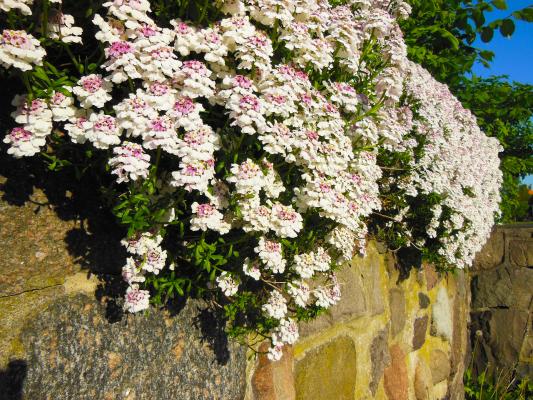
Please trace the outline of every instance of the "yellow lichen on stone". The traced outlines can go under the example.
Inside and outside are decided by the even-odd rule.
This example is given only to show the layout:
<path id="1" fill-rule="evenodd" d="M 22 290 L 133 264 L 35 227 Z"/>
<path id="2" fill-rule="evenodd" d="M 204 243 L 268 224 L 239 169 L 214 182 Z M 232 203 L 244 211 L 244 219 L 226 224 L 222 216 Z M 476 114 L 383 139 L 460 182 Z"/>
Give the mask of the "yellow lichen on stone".
<path id="1" fill-rule="evenodd" d="M 48 288 L 26 292 L 16 295 L 0 298 L 0 319 L 2 323 L 0 326 L 0 366 L 5 365 L 9 360 L 23 353 L 22 344 L 18 338 L 21 330 L 24 326 L 25 322 L 44 309 L 50 301 L 64 293 L 64 288 L 60 285 L 56 285 Z"/>

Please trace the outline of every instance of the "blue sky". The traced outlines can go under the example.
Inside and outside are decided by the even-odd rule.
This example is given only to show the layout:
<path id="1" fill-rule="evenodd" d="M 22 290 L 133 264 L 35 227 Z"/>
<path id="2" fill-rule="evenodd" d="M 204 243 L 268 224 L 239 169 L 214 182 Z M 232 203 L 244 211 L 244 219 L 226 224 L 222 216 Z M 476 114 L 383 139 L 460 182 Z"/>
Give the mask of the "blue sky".
<path id="1" fill-rule="evenodd" d="M 511 38 L 504 38 L 499 32 L 495 32 L 494 37 L 489 43 L 484 43 L 479 39 L 475 43 L 475 47 L 490 50 L 496 53 L 490 68 L 485 68 L 479 63 L 474 66 L 474 73 L 481 76 L 500 75 L 509 75 L 509 79 L 525 83 L 529 83 L 533 84 L 533 23 L 529 23 L 515 20 L 516 30 Z M 524 8 L 529 5 L 533 4 L 533 0 L 508 0 L 509 10 L 495 10 L 487 15 L 487 21 L 508 17 L 514 11 Z"/>
<path id="2" fill-rule="evenodd" d="M 533 84 L 533 23 L 529 23 L 515 20 L 516 30 L 511 38 L 505 38 L 496 31 L 494 37 L 490 43 L 484 43 L 479 39 L 475 43 L 475 47 L 493 51 L 496 55 L 489 69 L 478 63 L 474 66 L 473 70 L 475 74 L 483 77 L 487 77 L 493 75 L 509 75 L 509 80 Z M 533 0 L 508 0 L 509 10 L 496 10 L 487 15 L 487 21 L 508 17 L 514 11 L 524 8 L 529 5 L 533 4 Z M 523 180 L 527 184 L 533 187 L 533 175 L 529 175 Z"/>

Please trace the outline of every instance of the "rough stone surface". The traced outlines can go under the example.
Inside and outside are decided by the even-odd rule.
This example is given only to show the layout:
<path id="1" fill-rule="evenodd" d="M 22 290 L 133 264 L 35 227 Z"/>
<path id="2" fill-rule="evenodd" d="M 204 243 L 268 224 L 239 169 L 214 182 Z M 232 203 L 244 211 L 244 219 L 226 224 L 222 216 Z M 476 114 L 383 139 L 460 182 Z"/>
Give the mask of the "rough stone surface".
<path id="1" fill-rule="evenodd" d="M 109 399 L 166 399 L 175 398 L 198 399 L 242 399 L 244 395 L 246 359 L 244 349 L 233 342 L 228 342 L 208 313 L 204 312 L 201 304 L 190 302 L 174 318 L 152 309 L 148 314 L 125 316 L 122 321 L 112 324 L 106 320 L 104 307 L 85 295 L 77 295 L 73 297 L 65 297 L 53 303 L 29 323 L 22 332 L 21 344 L 27 351 L 24 361 L 27 366 L 27 377 L 24 383 L 24 396 L 31 400 Z"/>
<path id="2" fill-rule="evenodd" d="M 329 312 L 327 312 L 322 315 L 316 319 L 308 322 L 301 322 L 299 325 L 299 333 L 302 338 L 316 333 L 326 329 L 332 326 L 334 322 Z"/>
<path id="3" fill-rule="evenodd" d="M 390 348 L 391 362 L 390 366 L 385 369 L 384 374 L 384 384 L 386 395 L 389 400 L 407 400 L 408 396 L 408 382 L 407 367 L 405 358 L 405 354 L 401 349 L 399 345 L 394 345 Z"/>
<path id="4" fill-rule="evenodd" d="M 473 309 L 486 308 L 514 308 L 523 310 L 527 310 L 530 306 L 533 295 L 533 269 L 525 268 L 514 268 L 509 265 L 503 265 L 485 272 L 474 277 L 472 281 L 472 305 Z"/>
<path id="5" fill-rule="evenodd" d="M 256 399 L 267 400 L 294 400 L 296 395 L 295 390 L 293 370 L 293 349 L 289 346 L 284 346 L 282 359 L 277 362 L 270 362 L 265 354 L 260 354 L 256 369 L 252 378 L 253 394 Z M 263 343 L 259 351 L 264 352 L 268 350 L 268 343 Z"/>
<path id="6" fill-rule="evenodd" d="M 430 359 L 430 367 L 432 379 L 433 384 L 436 384 L 448 378 L 450 374 L 451 370 L 450 361 L 448 354 L 441 350 L 436 349 L 431 352 Z"/>
<path id="7" fill-rule="evenodd" d="M 369 388 L 373 395 L 375 394 L 386 367 L 390 365 L 391 361 L 391 358 L 388 345 L 388 329 L 380 331 L 372 341 L 370 355 L 371 353 L 372 373 L 371 380 Z"/>
<path id="8" fill-rule="evenodd" d="M 425 342 L 426 334 L 428 323 L 428 316 L 422 316 L 424 317 L 417 318 L 414 322 L 412 346 L 413 347 L 413 351 L 417 350 L 421 348 Z"/>
<path id="9" fill-rule="evenodd" d="M 26 292 L 19 295 L 0 298 L 0 366 L 2 366 L 10 359 L 21 357 L 24 353 L 18 335 L 19 331 L 23 328 L 25 323 L 40 312 L 48 303 L 63 293 L 63 288 L 60 286 L 53 286 L 53 287 Z"/>
<path id="10" fill-rule="evenodd" d="M 523 267 L 533 267 L 533 251 L 532 240 L 511 240 L 509 243 L 509 258 L 511 263 L 518 266 Z"/>
<path id="11" fill-rule="evenodd" d="M 450 341 L 452 337 L 452 329 L 453 331 L 451 310 L 449 298 L 446 288 L 440 287 L 437 293 L 436 300 L 432 308 L 432 319 L 431 334 L 434 336 L 439 336 L 446 340 Z"/>
<path id="12" fill-rule="evenodd" d="M 438 273 L 433 265 L 427 264 L 423 264 L 423 269 L 425 274 L 426 282 L 426 287 L 428 291 L 429 291 L 434 288 L 437 284 L 439 280 L 439 276 Z"/>
<path id="13" fill-rule="evenodd" d="M 433 379 L 432 381 L 431 371 L 428 365 L 422 360 L 418 360 L 415 372 L 415 376 L 414 385 L 415 396 L 417 400 L 426 400 L 430 399 L 431 389 L 433 385 Z"/>
<path id="14" fill-rule="evenodd" d="M 120 270 L 126 257 L 124 249 L 120 244 L 120 239 L 124 234 L 114 223 L 114 218 L 100 209 L 93 193 L 85 193 L 90 187 L 80 184 L 80 189 L 72 193 L 65 188 L 67 179 L 59 173 L 49 174 L 45 178 L 33 175 L 34 170 L 26 170 L 24 160 L 15 160 L 10 157 L 4 157 L 0 162 L 0 243 L 2 243 L 2 256 L 0 260 L 0 297 L 46 288 L 62 284 L 66 277 L 82 269 L 86 269 L 94 273 L 115 273 Z"/>
<path id="15" fill-rule="evenodd" d="M 366 257 L 363 259 L 359 259 L 362 278 L 367 292 L 368 300 L 368 307 L 371 316 L 381 314 L 384 312 L 385 306 L 384 296 L 387 294 L 382 292 L 382 284 L 380 272 L 380 266 L 381 262 L 380 255 L 373 245 L 368 246 Z"/>
<path id="16" fill-rule="evenodd" d="M 464 385 L 463 380 L 467 355 L 471 352 L 467 350 L 468 340 L 467 325 L 468 319 L 464 317 L 469 316 L 468 299 L 468 287 L 465 282 L 464 290 L 458 290 L 454 298 L 453 307 L 453 333 L 451 351 L 451 370 L 452 378 L 450 381 L 450 393 L 464 393 Z"/>
<path id="17" fill-rule="evenodd" d="M 63 241 L 66 232 L 74 228 L 73 222 L 60 220 L 49 205 L 47 199 L 42 192 L 39 191 L 32 196 L 32 202 L 28 202 L 21 206 L 11 205 L 2 200 L 0 204 L 0 237 L 2 245 L 2 256 L 0 260 L 0 296 L 12 295 L 26 291 L 44 288 L 62 283 L 64 276 L 73 272 L 73 258 L 69 253 Z"/>
<path id="18" fill-rule="evenodd" d="M 476 350 L 473 362 L 474 371 L 480 372 L 488 369 L 489 374 L 496 375 L 502 370 L 516 370 L 520 375 L 533 379 L 533 355 L 529 343 L 532 331 L 533 293 L 533 237 L 533 223 L 498 226 L 493 230 L 491 239 L 476 259 L 476 265 L 485 260 L 483 252 L 494 253 L 494 247 L 498 247 L 499 252 L 503 239 L 504 254 L 498 265 L 494 265 L 488 270 L 477 269 L 471 283 L 472 301 L 470 336 L 470 346 Z"/>
<path id="19" fill-rule="evenodd" d="M 389 299 L 391 319 L 391 327 L 392 335 L 395 335 L 402 331 L 405 324 L 406 318 L 406 305 L 405 296 L 403 290 L 398 288 L 394 288 L 389 291 Z"/>
<path id="20" fill-rule="evenodd" d="M 426 308 L 430 305 L 430 301 L 429 297 L 425 294 L 421 292 L 419 292 L 418 295 L 419 302 L 419 306 L 421 309 L 425 309 Z"/>
<path id="21" fill-rule="evenodd" d="M 487 270 L 499 265 L 503 262 L 504 258 L 505 240 L 504 235 L 504 231 L 496 228 L 487 242 L 482 249 L 477 255 L 473 267 L 474 270 Z"/>
<path id="22" fill-rule="evenodd" d="M 301 360 L 296 363 L 295 371 L 296 381 L 296 398 L 300 400 L 322 400 L 326 399 L 351 400 L 354 398 L 355 385 L 356 381 L 356 355 L 355 346 L 351 338 L 345 337 L 340 337 L 335 339 L 331 342 L 323 345 L 308 354 Z"/>
<path id="23" fill-rule="evenodd" d="M 530 318 L 529 313 L 525 311 L 499 309 L 491 311 L 490 328 L 490 344 L 494 355 L 499 364 L 513 360 L 518 360 L 522 346 L 528 327 L 528 322 Z"/>
<path id="24" fill-rule="evenodd" d="M 364 315 L 367 308 L 363 285 L 362 277 L 359 268 L 351 268 L 347 267 L 340 270 L 337 275 L 341 288 L 345 288 L 342 292 L 341 300 L 335 306 L 331 308 L 331 315 L 333 319 L 339 321 Z"/>

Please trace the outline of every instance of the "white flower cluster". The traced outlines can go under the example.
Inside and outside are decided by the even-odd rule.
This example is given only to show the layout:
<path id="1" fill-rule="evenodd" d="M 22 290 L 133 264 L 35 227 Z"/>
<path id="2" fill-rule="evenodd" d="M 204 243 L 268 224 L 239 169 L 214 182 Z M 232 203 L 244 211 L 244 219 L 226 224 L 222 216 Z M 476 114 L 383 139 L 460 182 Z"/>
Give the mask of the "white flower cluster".
<path id="1" fill-rule="evenodd" d="M 439 242 L 439 254 L 446 262 L 459 268 L 471 265 L 475 255 L 487 240 L 499 209 L 500 195 L 499 191 L 502 180 L 498 157 L 501 147 L 497 139 L 487 137 L 479 128 L 473 115 L 452 95 L 447 86 L 438 82 L 425 69 L 411 62 L 407 79 L 407 93 L 416 105 L 418 115 L 414 122 L 414 131 L 425 140 L 423 156 L 412 164 L 410 179 L 403 184 L 406 191 L 414 197 L 418 195 L 438 194 L 443 200 L 432 208 L 433 217 L 427 228 L 427 237 L 412 239 L 421 242 L 433 239 Z"/>
<path id="2" fill-rule="evenodd" d="M 32 70 L 33 65 L 41 65 L 46 52 L 41 46 L 39 40 L 26 32 L 21 30 L 16 30 L 4 29 L 0 38 L 0 64 L 6 68 L 14 67 L 24 71 Z"/>
<path id="3" fill-rule="evenodd" d="M 114 168 L 112 172 L 118 176 L 117 183 L 134 181 L 140 178 L 147 178 L 148 176 L 150 164 L 150 156 L 146 154 L 141 145 L 135 143 L 124 141 L 121 145 L 114 148 L 113 151 L 116 156 L 109 160 L 109 165 Z"/>
<path id="4" fill-rule="evenodd" d="M 83 31 L 81 27 L 74 26 L 74 18 L 72 15 L 64 14 L 59 11 L 50 14 L 50 19 L 48 23 L 48 34 L 51 39 L 60 40 L 65 43 L 81 43 L 82 41 L 81 36 Z"/>
<path id="5" fill-rule="evenodd" d="M 215 279 L 217 288 L 231 301 L 247 284 L 262 285 L 265 300 L 259 307 L 264 316 L 275 321 L 269 358 L 280 359 L 283 345 L 294 343 L 299 335 L 293 312 L 296 307 L 330 307 L 340 300 L 340 288 L 331 265 L 351 259 L 356 252 L 364 253 L 368 217 L 381 208 L 378 181 L 383 175 L 377 163 L 378 150 L 409 152 L 418 144 L 409 133 L 414 129 L 428 138 L 428 149 L 404 189 L 410 194 L 438 192 L 447 198 L 442 206 L 455 210 L 450 221 L 440 221 L 435 209 L 435 222 L 429 229 L 463 232 L 442 240 L 446 258 L 460 266 L 466 264 L 483 241 L 492 222 L 489 216 L 497 207 L 497 146 L 477 129 L 474 120 L 440 84 L 406 60 L 406 48 L 396 18 L 407 16 L 410 7 L 403 1 L 353 0 L 342 6 L 331 6 L 327 0 L 216 0 L 225 17 L 205 28 L 176 19 L 167 27 L 158 26 L 151 17 L 149 0 L 113 0 L 102 4 L 108 15 L 96 14 L 92 22 L 99 29 L 95 36 L 105 50 L 101 71 L 82 76 L 75 85 L 47 99 L 16 98 L 13 116 L 18 125 L 3 140 L 10 145 L 8 152 L 19 158 L 40 152 L 53 128 L 66 132 L 71 141 L 110 152 L 109 166 L 118 183 L 147 180 L 153 170 L 166 169 L 158 175 L 158 188 L 184 209 L 168 213 L 165 221 L 185 224 L 193 241 L 206 235 L 246 235 L 248 242 L 256 243 L 246 252 L 241 271 L 223 271 Z M 148 274 L 159 274 L 168 264 L 158 227 L 123 242 L 131 255 L 123 269 L 123 278 L 129 285 L 123 309 L 133 313 L 148 308 L 149 291 L 138 289 Z M 45 53 L 37 40 L 24 31 L 5 30 L 0 41 L 0 62 L 5 66 L 28 70 L 41 63 Z M 50 36 L 67 43 L 80 41 L 81 33 L 67 14 L 49 24 Z M 316 226 L 321 235 L 313 248 L 296 252 L 290 245 Z M 407 91 L 422 104 L 418 120 L 408 106 L 398 106 L 408 76 Z M 372 50 L 387 66 L 375 69 L 365 55 Z M 1 1 L 2 10 L 14 8 L 13 2 Z M 26 12 L 27 0 L 17 7 Z M 337 82 L 333 76 L 351 77 Z M 330 73 L 339 68 L 343 74 Z"/>
<path id="6" fill-rule="evenodd" d="M 154 236 L 149 233 L 144 233 L 131 238 L 123 240 L 122 242 L 130 256 L 122 270 L 122 277 L 130 286 L 125 297 L 124 309 L 133 313 L 148 308 L 150 295 L 148 291 L 138 289 L 138 283 L 145 282 L 145 273 L 152 273 L 157 275 L 165 266 L 167 256 L 167 252 L 161 248 L 162 237 L 158 235 Z"/>

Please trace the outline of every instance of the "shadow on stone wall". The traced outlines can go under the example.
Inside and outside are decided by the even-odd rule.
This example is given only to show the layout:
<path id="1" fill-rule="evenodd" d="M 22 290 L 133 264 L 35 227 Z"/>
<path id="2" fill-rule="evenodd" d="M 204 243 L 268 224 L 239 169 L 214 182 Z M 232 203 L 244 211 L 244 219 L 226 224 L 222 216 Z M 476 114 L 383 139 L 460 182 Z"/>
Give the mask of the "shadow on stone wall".
<path id="1" fill-rule="evenodd" d="M 6 369 L 0 370 L 0 400 L 23 400 L 23 386 L 27 373 L 27 363 L 23 360 L 12 360 L 7 365 Z"/>
<path id="2" fill-rule="evenodd" d="M 153 309 L 135 316 L 122 313 L 122 302 L 125 286 L 120 273 L 127 255 L 120 241 L 125 234 L 100 199 L 97 182 L 88 177 L 78 181 L 67 171 L 51 172 L 36 159 L 17 160 L 5 155 L 5 150 L 0 145 L 0 241 L 3 253 L 0 262 L 0 369 L 0 400 L 88 399 L 144 400 L 175 398 L 206 399 L 217 398 L 238 399 L 244 396 L 246 362 L 246 348 L 228 340 L 224 330 L 225 321 L 203 301 L 178 299 L 164 310 Z"/>
<path id="3" fill-rule="evenodd" d="M 487 370 L 489 374 L 508 373 L 515 370 L 519 375 L 533 378 L 533 224 L 523 224 L 496 226 L 489 240 L 477 257 L 472 270 L 471 290 L 472 296 L 470 335 L 470 343 L 473 354 L 472 364 L 475 374 Z"/>
<path id="4" fill-rule="evenodd" d="M 36 157 L 31 159 L 15 159 L 6 155 L 4 148 L 0 146 L 0 184 L 2 219 L 7 222 L 0 230 L 0 237 L 12 239 L 4 247 L 8 253 L 9 268 L 16 267 L 12 274 L 18 273 L 21 278 L 20 287 L 13 291 L 20 292 L 45 286 L 43 281 L 40 285 L 31 275 L 38 272 L 29 270 L 31 266 L 26 265 L 26 260 L 41 267 L 36 269 L 48 269 L 54 279 L 76 270 L 86 271 L 88 275 L 96 275 L 101 283 L 96 295 L 100 299 L 105 298 L 109 306 L 107 313 L 110 322 L 116 322 L 121 318 L 117 301 L 124 294 L 125 286 L 119 276 L 127 254 L 120 242 L 126 232 L 115 223 L 115 218 L 102 203 L 98 190 L 98 183 L 89 175 L 77 180 L 71 168 L 56 172 L 48 171 L 46 165 Z M 34 261 L 29 253 L 33 245 L 36 249 Z M 15 255 L 27 257 L 16 263 L 11 262 L 17 259 Z M 0 264 L 0 274 L 4 275 L 4 268 Z M 36 239 L 36 243 L 29 243 L 31 239 Z M 0 278 L 0 295 L 2 290 Z"/>

